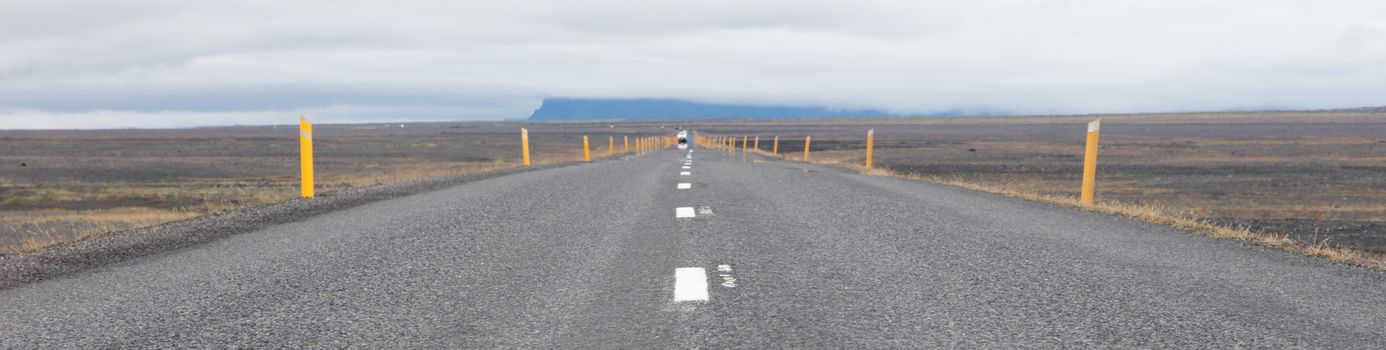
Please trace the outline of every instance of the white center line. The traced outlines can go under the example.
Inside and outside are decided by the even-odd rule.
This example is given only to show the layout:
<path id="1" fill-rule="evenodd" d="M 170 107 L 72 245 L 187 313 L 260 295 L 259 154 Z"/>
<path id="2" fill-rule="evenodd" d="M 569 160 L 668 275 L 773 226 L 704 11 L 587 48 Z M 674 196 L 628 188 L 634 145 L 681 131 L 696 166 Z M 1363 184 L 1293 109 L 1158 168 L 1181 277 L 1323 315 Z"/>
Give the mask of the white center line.
<path id="1" fill-rule="evenodd" d="M 691 174 L 691 172 L 689 172 L 685 171 L 680 173 L 681 176 L 690 176 Z"/>
<path id="2" fill-rule="evenodd" d="M 691 189 L 691 183 L 680 183 L 677 185 L 677 189 Z"/>
<path id="3" fill-rule="evenodd" d="M 676 218 L 694 218 L 696 214 L 695 213 L 695 209 L 692 207 L 677 207 L 676 210 Z"/>
<path id="4" fill-rule="evenodd" d="M 674 302 L 691 301 L 705 301 L 709 300 L 708 289 L 707 276 L 704 268 L 677 268 L 675 272 L 675 287 Z"/>
<path id="5" fill-rule="evenodd" d="M 686 165 L 681 168 L 683 169 L 691 169 L 691 167 Z"/>

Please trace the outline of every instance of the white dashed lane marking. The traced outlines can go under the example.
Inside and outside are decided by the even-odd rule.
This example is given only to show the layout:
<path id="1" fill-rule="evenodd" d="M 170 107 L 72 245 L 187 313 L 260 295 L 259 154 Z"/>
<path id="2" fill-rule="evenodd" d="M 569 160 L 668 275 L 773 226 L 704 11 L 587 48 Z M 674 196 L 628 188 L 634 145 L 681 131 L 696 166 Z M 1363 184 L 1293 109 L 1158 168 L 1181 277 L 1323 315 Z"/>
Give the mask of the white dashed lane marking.
<path id="1" fill-rule="evenodd" d="M 677 185 L 677 189 L 691 189 L 691 183 L 680 183 Z"/>
<path id="2" fill-rule="evenodd" d="M 691 169 L 691 167 L 686 165 L 681 168 L 683 169 Z"/>
<path id="3" fill-rule="evenodd" d="M 692 207 L 677 207 L 676 210 L 676 218 L 694 218 L 696 214 L 695 213 L 695 209 Z"/>
<path id="4" fill-rule="evenodd" d="M 685 171 L 680 173 L 681 176 L 690 176 L 691 174 L 691 172 L 689 172 Z"/>
<path id="5" fill-rule="evenodd" d="M 695 301 L 707 301 L 709 297 L 708 290 L 707 276 L 704 268 L 677 268 L 675 272 L 675 283 L 674 302 Z"/>

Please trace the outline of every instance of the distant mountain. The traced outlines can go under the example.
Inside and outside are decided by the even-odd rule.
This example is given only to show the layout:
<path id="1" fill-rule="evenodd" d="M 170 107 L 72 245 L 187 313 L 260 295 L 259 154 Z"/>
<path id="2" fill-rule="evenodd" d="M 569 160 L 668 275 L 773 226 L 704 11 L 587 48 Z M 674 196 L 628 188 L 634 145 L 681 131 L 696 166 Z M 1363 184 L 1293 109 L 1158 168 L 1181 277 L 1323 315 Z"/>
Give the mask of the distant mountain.
<path id="1" fill-rule="evenodd" d="M 764 106 L 714 104 L 668 99 L 576 99 L 559 98 L 544 100 L 541 106 L 528 119 L 540 121 L 603 120 L 669 120 L 692 119 L 773 119 L 841 117 L 889 116 L 886 112 L 870 110 L 845 110 L 809 107 Z"/>

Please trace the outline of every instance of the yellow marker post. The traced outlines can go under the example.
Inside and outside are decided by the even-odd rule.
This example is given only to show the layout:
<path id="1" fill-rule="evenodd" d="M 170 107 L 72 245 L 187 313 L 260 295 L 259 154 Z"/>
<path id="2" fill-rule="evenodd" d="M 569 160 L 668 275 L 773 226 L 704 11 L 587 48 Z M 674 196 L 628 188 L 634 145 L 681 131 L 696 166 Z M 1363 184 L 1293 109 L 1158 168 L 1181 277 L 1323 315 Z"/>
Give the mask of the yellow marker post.
<path id="1" fill-rule="evenodd" d="M 773 154 L 778 155 L 778 136 L 775 136 L 773 140 L 772 153 Z"/>
<path id="2" fill-rule="evenodd" d="M 758 153 L 760 150 L 758 145 L 759 139 L 759 138 L 758 136 L 754 137 L 753 146 L 754 147 L 751 147 L 757 149 Z"/>
<path id="3" fill-rule="evenodd" d="M 524 166 L 527 167 L 531 166 L 530 154 L 529 145 L 529 138 L 528 134 L 527 129 L 521 128 L 522 155 L 522 157 Z"/>
<path id="4" fill-rule="evenodd" d="M 1094 201 L 1096 166 L 1097 158 L 1099 133 L 1101 120 L 1099 119 L 1088 123 L 1084 166 L 1081 191 L 1080 204 L 1086 206 L 1092 205 Z"/>
<path id="5" fill-rule="evenodd" d="M 748 141 L 748 136 L 744 135 L 743 136 L 741 144 L 742 157 L 742 161 L 746 161 L 747 159 Z"/>
<path id="6" fill-rule="evenodd" d="M 583 153 L 585 162 L 591 162 L 590 149 L 588 136 L 584 134 L 583 139 Z"/>
<path id="7" fill-rule="evenodd" d="M 809 162 L 810 156 L 810 152 L 811 136 L 806 136 L 805 141 L 804 153 L 803 160 L 805 162 Z"/>
<path id="8" fill-rule="evenodd" d="M 623 149 L 623 153 L 629 153 L 630 151 L 630 147 L 629 136 L 623 136 L 624 144 Z"/>
<path id="9" fill-rule="evenodd" d="M 301 194 L 303 198 L 311 198 L 315 197 L 315 191 L 313 149 L 313 133 L 311 121 L 306 116 L 300 116 L 300 134 L 301 170 L 301 181 L 302 183 Z"/>
<path id="10" fill-rule="evenodd" d="M 874 129 L 870 129 L 867 134 L 866 153 L 865 170 L 870 171 L 873 166 L 873 153 L 874 133 Z"/>
<path id="11" fill-rule="evenodd" d="M 614 158 L 614 136 L 609 136 L 608 153 L 608 159 Z"/>

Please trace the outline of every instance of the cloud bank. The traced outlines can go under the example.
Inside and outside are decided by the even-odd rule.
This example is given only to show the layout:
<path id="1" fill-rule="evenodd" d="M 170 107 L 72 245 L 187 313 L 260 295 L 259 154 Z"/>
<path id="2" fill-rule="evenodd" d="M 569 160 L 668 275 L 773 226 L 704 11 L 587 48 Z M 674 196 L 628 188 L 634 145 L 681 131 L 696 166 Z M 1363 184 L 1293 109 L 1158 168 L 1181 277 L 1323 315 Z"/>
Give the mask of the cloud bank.
<path id="1" fill-rule="evenodd" d="M 1292 1 L 1288 0 L 1160 1 L 1117 0 L 947 1 L 500 1 L 234 1 L 47 1 L 0 1 L 0 128 L 103 127 L 164 127 L 233 124 L 291 124 L 299 113 L 314 114 L 319 121 L 477 120 L 523 118 L 546 97 L 601 98 L 675 98 L 714 102 L 880 109 L 904 113 L 967 111 L 1002 113 L 1096 113 L 1283 108 L 1326 108 L 1386 105 L 1386 2 L 1375 0 Z"/>

